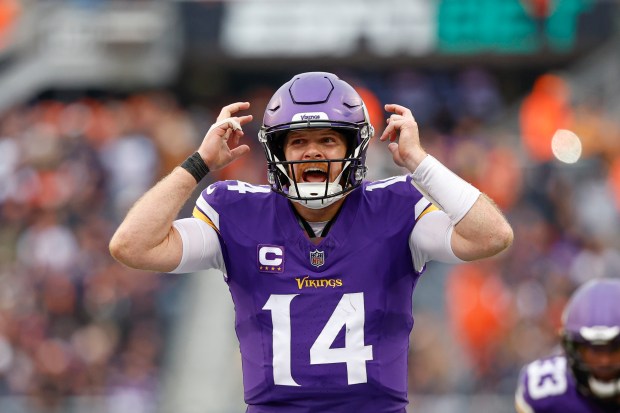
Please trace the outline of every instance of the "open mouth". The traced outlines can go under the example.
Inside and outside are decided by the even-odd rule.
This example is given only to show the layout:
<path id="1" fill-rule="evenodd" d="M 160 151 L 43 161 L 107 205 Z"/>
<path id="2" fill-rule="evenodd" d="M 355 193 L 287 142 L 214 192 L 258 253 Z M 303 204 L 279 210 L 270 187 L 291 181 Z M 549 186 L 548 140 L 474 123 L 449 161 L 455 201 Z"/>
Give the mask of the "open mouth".
<path id="1" fill-rule="evenodd" d="M 315 167 L 310 167 L 302 172 L 302 182 L 316 182 L 320 183 L 322 182 L 326 182 L 328 177 L 327 172 L 319 168 Z"/>
<path id="2" fill-rule="evenodd" d="M 605 367 L 600 367 L 598 368 L 591 368 L 591 374 L 598 380 L 604 382 L 609 382 L 614 380 L 618 375 L 618 370 L 616 369 Z"/>

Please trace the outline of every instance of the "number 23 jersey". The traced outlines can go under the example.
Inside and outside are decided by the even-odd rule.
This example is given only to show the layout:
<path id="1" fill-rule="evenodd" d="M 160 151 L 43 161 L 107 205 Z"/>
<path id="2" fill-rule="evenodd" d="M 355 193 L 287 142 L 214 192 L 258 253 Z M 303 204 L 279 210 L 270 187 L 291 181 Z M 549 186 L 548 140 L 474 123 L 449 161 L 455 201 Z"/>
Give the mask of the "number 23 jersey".
<path id="1" fill-rule="evenodd" d="M 518 413 L 620 413 L 620 409 L 616 406 L 604 405 L 579 393 L 565 356 L 561 355 L 537 360 L 524 367 L 521 372 L 515 398 L 516 409 Z"/>
<path id="2" fill-rule="evenodd" d="M 407 356 L 412 325 L 412 293 L 420 273 L 415 270 L 409 245 L 409 237 L 421 210 L 433 208 L 411 184 L 409 175 L 363 185 L 349 194 L 327 236 L 317 245 L 310 241 L 298 222 L 290 201 L 264 186 L 257 186 L 238 181 L 217 182 L 205 189 L 197 201 L 194 216 L 206 221 L 218 232 L 226 269 L 225 275 L 235 306 L 235 325 L 242 357 L 244 389 L 248 412 L 328 411 L 333 412 L 404 412 L 407 404 Z"/>

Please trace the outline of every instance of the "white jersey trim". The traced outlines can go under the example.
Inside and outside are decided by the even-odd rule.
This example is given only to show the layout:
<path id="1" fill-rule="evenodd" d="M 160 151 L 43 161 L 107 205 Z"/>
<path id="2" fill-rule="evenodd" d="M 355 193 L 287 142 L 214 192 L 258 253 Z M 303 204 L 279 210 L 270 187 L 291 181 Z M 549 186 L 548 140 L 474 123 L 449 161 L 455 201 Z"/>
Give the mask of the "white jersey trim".
<path id="1" fill-rule="evenodd" d="M 218 230 L 220 229 L 219 215 L 215 209 L 209 205 L 205 199 L 201 196 L 196 200 L 196 205 L 213 223 Z"/>

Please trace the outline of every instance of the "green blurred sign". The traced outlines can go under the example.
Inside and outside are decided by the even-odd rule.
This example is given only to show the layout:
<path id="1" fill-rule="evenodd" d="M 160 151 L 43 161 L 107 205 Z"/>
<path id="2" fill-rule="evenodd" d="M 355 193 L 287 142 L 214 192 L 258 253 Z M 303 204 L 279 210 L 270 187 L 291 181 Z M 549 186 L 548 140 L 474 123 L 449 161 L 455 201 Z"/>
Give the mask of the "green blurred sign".
<path id="1" fill-rule="evenodd" d="M 592 0 L 441 0 L 438 12 L 438 52 L 443 53 L 482 53 L 486 52 L 501 53 L 529 53 L 545 50 L 560 52 L 570 52 L 577 37 L 578 19 L 581 14 L 591 8 Z M 547 16 L 536 17 L 537 13 Z"/>

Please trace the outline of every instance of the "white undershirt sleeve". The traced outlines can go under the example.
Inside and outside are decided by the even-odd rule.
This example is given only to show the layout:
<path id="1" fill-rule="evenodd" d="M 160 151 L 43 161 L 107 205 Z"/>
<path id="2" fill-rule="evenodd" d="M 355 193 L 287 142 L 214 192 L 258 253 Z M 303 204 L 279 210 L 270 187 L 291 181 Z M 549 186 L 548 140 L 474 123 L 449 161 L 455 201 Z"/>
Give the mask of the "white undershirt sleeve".
<path id="1" fill-rule="evenodd" d="M 185 273 L 214 268 L 226 273 L 225 265 L 219 238 L 215 230 L 205 222 L 196 218 L 183 218 L 173 222 L 173 226 L 179 233 L 181 237 L 183 246 L 183 252 L 181 261 L 177 267 L 170 273 Z"/>
<path id="2" fill-rule="evenodd" d="M 455 255 L 451 247 L 451 238 L 454 226 L 449 216 L 444 212 L 440 210 L 436 210 L 424 214 L 415 225 L 409 237 L 409 245 L 413 258 L 413 263 L 416 270 L 421 271 L 427 262 L 432 260 L 454 264 L 465 262 Z"/>

